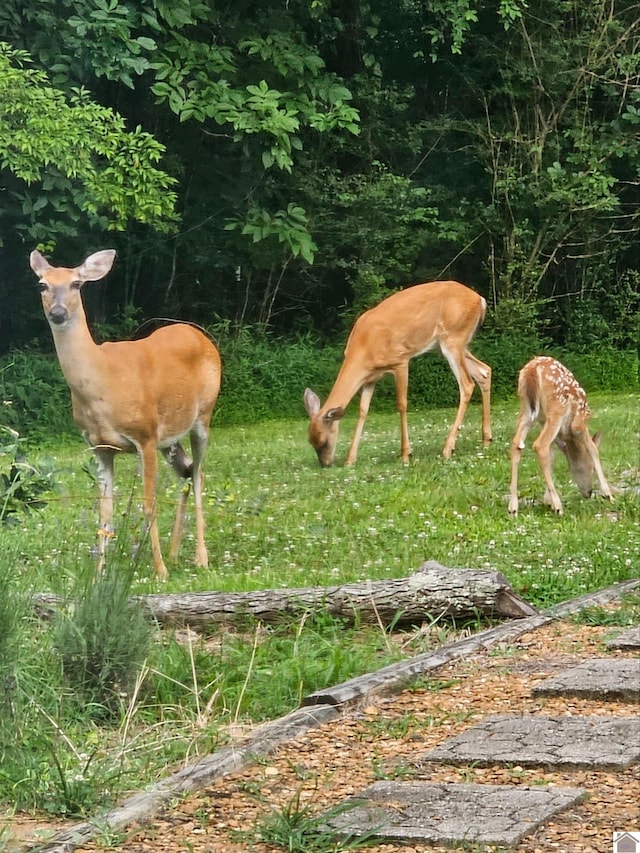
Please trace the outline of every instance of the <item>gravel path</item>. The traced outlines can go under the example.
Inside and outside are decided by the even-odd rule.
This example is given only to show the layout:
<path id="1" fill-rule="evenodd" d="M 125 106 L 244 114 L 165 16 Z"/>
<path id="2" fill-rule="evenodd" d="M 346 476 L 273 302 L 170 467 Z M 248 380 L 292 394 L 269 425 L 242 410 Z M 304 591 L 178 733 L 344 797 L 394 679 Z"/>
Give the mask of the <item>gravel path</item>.
<path id="1" fill-rule="evenodd" d="M 299 796 L 301 805 L 318 814 L 379 779 L 485 783 L 535 786 L 548 784 L 586 788 L 589 800 L 551 820 L 514 848 L 514 853 L 611 853 L 614 830 L 640 831 L 640 765 L 619 773 L 583 770 L 556 771 L 518 767 L 455 767 L 422 765 L 420 759 L 428 750 L 489 715 L 501 714 L 637 716 L 638 703 L 531 696 L 531 688 L 557 671 L 591 657 L 634 657 L 632 652 L 607 649 L 606 642 L 623 628 L 580 626 L 564 619 L 520 637 L 510 645 L 483 652 L 444 667 L 418 688 L 378 700 L 341 719 L 309 731 L 299 739 L 280 748 L 274 756 L 220 780 L 176 804 L 174 808 L 144 827 L 135 827 L 113 847 L 95 843 L 76 848 L 77 853 L 109 849 L 138 853 L 266 853 L 282 849 L 265 845 L 255 838 L 256 823 L 271 811 L 284 809 Z M 30 821 L 14 823 L 15 836 L 26 840 L 43 826 Z M 368 848 L 376 853 L 408 853 L 419 848 L 386 844 Z"/>

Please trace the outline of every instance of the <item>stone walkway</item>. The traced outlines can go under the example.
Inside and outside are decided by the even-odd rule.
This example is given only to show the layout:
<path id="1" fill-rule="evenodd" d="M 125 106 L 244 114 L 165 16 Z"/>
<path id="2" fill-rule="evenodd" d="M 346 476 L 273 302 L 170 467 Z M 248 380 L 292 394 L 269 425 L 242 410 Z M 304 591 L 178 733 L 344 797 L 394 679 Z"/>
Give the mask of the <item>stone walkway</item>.
<path id="1" fill-rule="evenodd" d="M 588 795 L 582 788 L 550 786 L 539 788 L 503 785 L 441 784 L 385 781 L 374 784 L 345 801 L 346 809 L 339 817 L 327 818 L 331 827 L 349 837 L 369 837 L 392 842 L 448 846 L 475 843 L 511 846 L 557 813 L 578 803 Z M 611 716 L 536 716 L 507 714 L 488 717 L 419 757 L 416 762 L 477 766 L 503 765 L 534 766 L 558 770 L 567 767 L 578 767 L 593 770 L 622 770 L 640 761 L 640 716 L 621 719 Z M 610 700 L 637 701 L 640 696 L 640 658 L 625 659 L 591 659 L 562 671 L 534 687 L 530 696 L 579 696 L 606 702 Z M 610 642 L 609 647 L 632 652 L 640 648 L 640 631 L 636 627 Z M 637 848 L 633 832 L 625 832 L 613 853 L 640 853 L 640 830 L 640 826 L 626 828 L 637 831 Z"/>

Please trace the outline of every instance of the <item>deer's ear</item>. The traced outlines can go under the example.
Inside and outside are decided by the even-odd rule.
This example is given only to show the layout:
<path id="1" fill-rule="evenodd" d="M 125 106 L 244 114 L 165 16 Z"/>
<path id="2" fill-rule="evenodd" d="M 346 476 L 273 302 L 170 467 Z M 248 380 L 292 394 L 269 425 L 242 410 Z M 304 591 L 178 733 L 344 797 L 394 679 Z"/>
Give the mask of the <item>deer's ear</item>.
<path id="1" fill-rule="evenodd" d="M 318 413 L 321 407 L 320 398 L 310 389 L 306 387 L 303 397 L 305 407 L 308 414 L 311 418 L 315 417 Z"/>
<path id="2" fill-rule="evenodd" d="M 116 254 L 115 250 L 103 250 L 90 255 L 81 266 L 76 269 L 77 276 L 80 281 L 96 281 L 102 279 L 110 270 L 115 259 Z"/>
<path id="3" fill-rule="evenodd" d="M 345 414 L 345 410 L 341 407 L 337 407 L 328 410 L 324 417 L 325 421 L 329 422 L 338 421 L 342 419 Z"/>
<path id="4" fill-rule="evenodd" d="M 33 250 L 30 255 L 30 265 L 34 273 L 40 278 L 49 270 L 52 268 L 44 256 L 38 250 Z"/>
<path id="5" fill-rule="evenodd" d="M 602 437 L 600 431 L 597 431 L 592 437 L 592 439 L 597 448 L 598 447 L 599 447 L 601 440 Z"/>

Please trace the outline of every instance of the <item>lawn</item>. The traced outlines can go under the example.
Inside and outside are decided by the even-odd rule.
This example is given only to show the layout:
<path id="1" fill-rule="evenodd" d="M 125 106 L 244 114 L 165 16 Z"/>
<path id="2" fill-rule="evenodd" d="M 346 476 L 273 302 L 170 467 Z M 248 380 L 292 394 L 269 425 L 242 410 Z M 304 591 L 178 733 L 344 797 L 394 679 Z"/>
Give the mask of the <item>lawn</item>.
<path id="1" fill-rule="evenodd" d="M 554 470 L 565 513 L 559 518 L 542 504 L 543 482 L 529 441 L 520 468 L 521 511 L 517 519 L 508 515 L 509 451 L 517 410 L 516 401 L 493 406 L 494 442 L 484 450 L 479 442 L 479 406 L 470 408 L 454 457 L 447 462 L 439 455 L 454 410 L 410 411 L 413 458 L 409 467 L 400 464 L 398 417 L 391 413 L 369 415 L 357 467 L 342 467 L 354 425 L 355 405 L 342 424 L 336 466 L 322 470 L 306 440 L 306 423 L 302 410 L 299 418 L 244 427 L 212 427 L 206 470 L 205 506 L 210 568 L 202 571 L 193 565 L 193 516 L 189 515 L 180 558 L 164 588 L 167 592 L 206 590 L 235 591 L 328 584 L 408 575 L 428 558 L 453 567 L 499 570 L 515 588 L 536 605 L 544 605 L 633 576 L 638 546 L 637 401 L 633 395 L 592 395 L 593 427 L 602 431 L 601 458 L 616 498 L 612 505 L 597 496 L 585 501 L 569 479 L 565 460 L 559 453 Z M 21 566 L 31 588 L 64 592 L 93 550 L 97 525 L 91 454 L 80 440 L 32 451 L 30 462 L 54 466 L 58 490 L 46 508 L 4 532 L 4 548 L 19 549 Z M 116 462 L 117 559 L 135 560 L 135 592 L 158 591 L 140 512 L 140 484 L 134 457 L 124 456 Z M 166 554 L 177 490 L 170 469 L 161 466 L 159 524 Z"/>

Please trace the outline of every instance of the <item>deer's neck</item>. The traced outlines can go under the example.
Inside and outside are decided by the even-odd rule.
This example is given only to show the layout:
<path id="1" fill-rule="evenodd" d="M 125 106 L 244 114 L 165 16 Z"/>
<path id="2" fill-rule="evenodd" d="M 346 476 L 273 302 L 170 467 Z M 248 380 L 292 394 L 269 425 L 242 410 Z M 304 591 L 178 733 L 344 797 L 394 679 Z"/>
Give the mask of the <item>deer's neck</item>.
<path id="1" fill-rule="evenodd" d="M 325 411 L 335 408 L 346 408 L 352 399 L 362 386 L 372 379 L 371 375 L 369 371 L 363 369 L 361 365 L 347 358 L 342 365 L 332 388 L 322 408 Z"/>
<path id="2" fill-rule="evenodd" d="M 60 365 L 66 380 L 71 389 L 85 394 L 95 380 L 101 369 L 102 360 L 99 346 L 95 342 L 90 332 L 84 315 L 76 314 L 70 322 L 62 328 L 51 325 L 55 347 Z"/>

